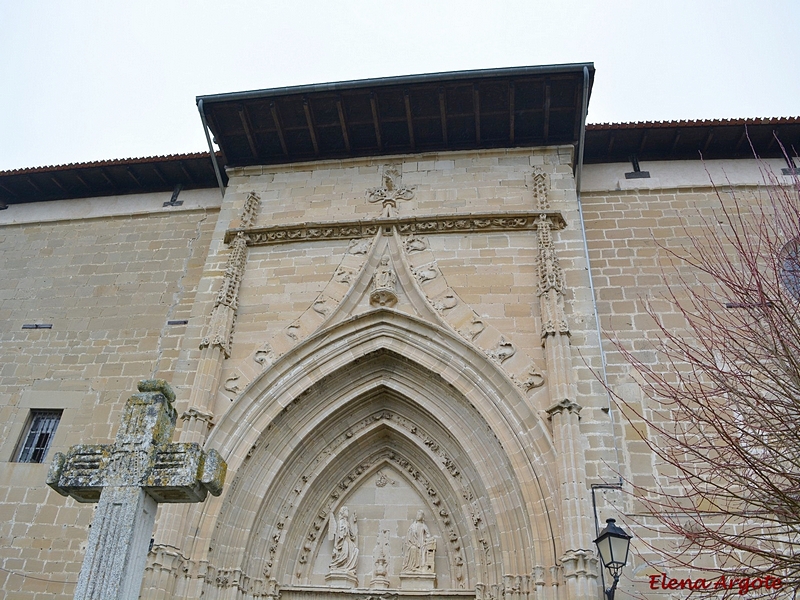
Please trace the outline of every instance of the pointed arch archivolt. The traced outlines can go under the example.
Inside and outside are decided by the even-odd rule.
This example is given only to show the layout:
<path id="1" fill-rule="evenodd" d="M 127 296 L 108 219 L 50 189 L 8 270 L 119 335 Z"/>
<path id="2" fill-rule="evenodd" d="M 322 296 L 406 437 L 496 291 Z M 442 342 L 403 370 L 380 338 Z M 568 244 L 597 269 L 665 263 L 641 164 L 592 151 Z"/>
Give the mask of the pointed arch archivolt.
<path id="1" fill-rule="evenodd" d="M 213 430 L 207 443 L 228 458 L 230 483 L 222 497 L 195 510 L 191 529 L 199 532 L 191 555 L 220 569 L 238 569 L 250 578 L 273 578 L 283 585 L 304 582 L 302 553 L 313 554 L 316 546 L 304 550 L 310 532 L 323 533 L 312 521 L 339 499 L 330 495 L 351 477 L 354 482 L 374 471 L 376 464 L 392 464 L 430 498 L 435 497 L 449 518 L 436 513 L 443 531 L 451 527 L 460 543 L 448 547 L 448 559 L 456 566 L 459 551 L 467 566 L 463 578 L 465 585 L 499 584 L 505 574 L 529 575 L 535 566 L 556 564 L 559 548 L 552 523 L 557 522 L 556 483 L 551 474 L 554 454 L 548 430 L 515 385 L 485 356 L 453 334 L 415 318 L 381 308 L 350 319 L 307 339 L 282 357 L 247 388 Z"/>

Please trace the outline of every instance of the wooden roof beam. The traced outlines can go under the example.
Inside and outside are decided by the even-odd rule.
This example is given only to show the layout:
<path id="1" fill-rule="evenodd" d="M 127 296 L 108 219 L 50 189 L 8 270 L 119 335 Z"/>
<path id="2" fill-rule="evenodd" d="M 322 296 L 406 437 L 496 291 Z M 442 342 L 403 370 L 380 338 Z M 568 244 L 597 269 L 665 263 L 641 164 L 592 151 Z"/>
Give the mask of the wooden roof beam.
<path id="1" fill-rule="evenodd" d="M 103 177 L 109 185 L 115 192 L 117 191 L 117 187 L 114 183 L 109 177 L 108 175 L 103 168 L 98 169 L 98 171 Z"/>
<path id="2" fill-rule="evenodd" d="M 444 144 L 448 144 L 447 117 L 446 116 L 446 98 L 445 91 L 444 87 L 440 86 L 438 91 L 439 93 L 439 102 L 441 125 L 442 136 Z"/>
<path id="3" fill-rule="evenodd" d="M 702 150 L 704 154 L 707 150 L 714 137 L 714 132 L 713 127 L 709 132 L 704 143 Z"/>
<path id="4" fill-rule="evenodd" d="M 273 100 L 270 104 L 270 110 L 279 140 L 283 153 L 286 157 L 289 154 L 283 130 L 277 109 L 276 103 Z"/>
<path id="5" fill-rule="evenodd" d="M 140 181 L 139 180 L 135 175 L 132 170 L 130 166 L 126 167 L 126 169 L 127 173 L 136 184 L 139 188 L 143 187 Z"/>
<path id="6" fill-rule="evenodd" d="M 69 193 L 67 189 L 58 181 L 55 174 L 54 174 L 50 176 L 50 180 L 64 193 L 67 194 Z"/>
<path id="7" fill-rule="evenodd" d="M 165 185 L 169 185 L 169 184 L 165 177 L 156 164 L 152 165 L 153 171 L 156 175 L 162 182 Z"/>
<path id="8" fill-rule="evenodd" d="M 748 137 L 748 133 L 746 127 L 745 127 L 740 136 L 735 148 L 735 152 L 739 152 L 741 146 L 745 141 Z"/>
<path id="9" fill-rule="evenodd" d="M 379 116 L 377 102 L 374 92 L 370 92 L 370 101 L 374 127 L 376 138 L 377 143 L 379 150 L 383 149 L 380 127 Z"/>
<path id="10" fill-rule="evenodd" d="M 670 151 L 670 155 L 673 155 L 675 152 L 678 144 L 681 137 L 681 131 L 680 129 L 676 129 L 674 138 L 671 147 Z"/>
<path id="11" fill-rule="evenodd" d="M 91 193 L 92 189 L 82 177 L 76 173 L 75 176 L 78 181 L 88 190 L 89 190 Z"/>
<path id="12" fill-rule="evenodd" d="M 194 186 L 196 183 L 194 179 L 186 167 L 183 160 L 182 162 L 182 160 L 178 162 L 179 167 L 183 173 L 186 177 L 189 183 Z"/>
<path id="13" fill-rule="evenodd" d="M 250 147 L 251 152 L 254 158 L 258 158 L 258 153 L 254 137 L 252 132 L 252 128 L 246 106 L 240 105 L 237 109 L 239 117 Z"/>
<path id="14" fill-rule="evenodd" d="M 479 144 L 481 143 L 480 114 L 480 100 L 479 91 L 477 85 L 473 85 L 473 107 L 475 123 L 476 137 L 476 143 Z"/>
<path id="15" fill-rule="evenodd" d="M 638 149 L 637 154 L 642 154 L 646 145 L 648 137 L 648 131 L 644 129 L 640 142 Z"/>
<path id="16" fill-rule="evenodd" d="M 19 197 L 17 194 L 4 184 L 0 183 L 0 188 L 7 192 L 10 196 L 14 198 L 18 198 Z"/>
<path id="17" fill-rule="evenodd" d="M 351 149 L 346 120 L 345 121 L 345 116 L 342 103 L 341 98 L 337 98 L 336 103 L 339 119 L 346 151 L 350 154 Z"/>
<path id="18" fill-rule="evenodd" d="M 515 87 L 513 81 L 510 81 L 508 86 L 509 102 L 509 139 L 512 146 L 515 142 Z"/>
<path id="19" fill-rule="evenodd" d="M 45 195 L 41 188 L 37 185 L 36 184 L 30 176 L 28 176 L 25 178 L 29 185 L 38 193 L 42 195 Z"/>
<path id="20" fill-rule="evenodd" d="M 549 124 L 551 113 L 551 90 L 550 81 L 545 81 L 545 96 L 543 108 L 544 123 L 543 124 L 543 141 L 546 143 L 549 137 Z"/>
<path id="21" fill-rule="evenodd" d="M 769 137 L 769 142 L 767 145 L 767 151 L 771 150 L 771 148 L 775 145 L 777 141 L 780 137 L 779 131 L 779 127 L 776 127 L 771 133 Z"/>
<path id="22" fill-rule="evenodd" d="M 410 143 L 412 151 L 415 149 L 415 142 L 412 118 L 410 102 L 410 97 L 408 89 L 403 90 L 405 109 L 407 125 L 409 136 Z"/>
<path id="23" fill-rule="evenodd" d="M 308 98 L 304 96 L 303 101 L 303 107 L 309 132 L 314 150 L 314 155 L 319 156 L 319 145 L 317 135 L 314 124 L 310 104 Z"/>

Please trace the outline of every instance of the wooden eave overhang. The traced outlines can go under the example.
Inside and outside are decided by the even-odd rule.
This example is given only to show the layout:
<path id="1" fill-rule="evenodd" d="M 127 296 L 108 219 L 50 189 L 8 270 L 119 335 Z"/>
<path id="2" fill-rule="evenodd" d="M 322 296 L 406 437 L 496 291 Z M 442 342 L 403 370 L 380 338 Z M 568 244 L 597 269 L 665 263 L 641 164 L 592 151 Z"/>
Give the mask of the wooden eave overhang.
<path id="1" fill-rule="evenodd" d="M 716 159 L 771 158 L 782 158 L 784 154 L 781 145 L 789 156 L 797 156 L 800 151 L 800 117 L 764 118 L 601 124 L 588 124 L 586 128 L 584 162 L 588 164 L 599 163 L 628 162 L 634 155 L 639 161 Z"/>
<path id="2" fill-rule="evenodd" d="M 8 205 L 28 202 L 160 192 L 172 192 L 178 184 L 184 189 L 217 188 L 213 166 L 208 151 L 188 154 L 142 158 L 136 158 L 0 171 L 0 204 Z"/>
<path id="3" fill-rule="evenodd" d="M 222 153 L 224 166 L 233 167 L 438 151 L 577 144 L 580 132 L 584 68 L 588 69 L 590 90 L 595 69 L 591 63 L 442 73 L 261 90 L 197 97 L 197 104 Z"/>

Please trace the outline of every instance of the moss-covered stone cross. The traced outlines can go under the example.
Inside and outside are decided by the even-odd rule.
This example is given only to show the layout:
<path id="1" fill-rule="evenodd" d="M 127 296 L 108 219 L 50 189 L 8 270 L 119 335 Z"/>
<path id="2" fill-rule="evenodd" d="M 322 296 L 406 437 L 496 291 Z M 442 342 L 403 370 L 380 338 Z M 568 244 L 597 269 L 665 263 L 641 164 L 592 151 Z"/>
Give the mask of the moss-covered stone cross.
<path id="1" fill-rule="evenodd" d="M 208 493 L 220 495 L 227 465 L 215 450 L 203 451 L 197 443 L 171 443 L 177 414 L 173 406 L 175 395 L 165 380 L 143 380 L 138 385 L 139 393 L 131 396 L 127 401 L 115 444 L 73 446 L 66 454 L 56 453 L 47 477 L 47 484 L 59 493 L 81 502 L 99 502 L 93 521 L 86 552 L 74 596 L 76 600 L 138 598 L 158 503 L 202 502 Z"/>

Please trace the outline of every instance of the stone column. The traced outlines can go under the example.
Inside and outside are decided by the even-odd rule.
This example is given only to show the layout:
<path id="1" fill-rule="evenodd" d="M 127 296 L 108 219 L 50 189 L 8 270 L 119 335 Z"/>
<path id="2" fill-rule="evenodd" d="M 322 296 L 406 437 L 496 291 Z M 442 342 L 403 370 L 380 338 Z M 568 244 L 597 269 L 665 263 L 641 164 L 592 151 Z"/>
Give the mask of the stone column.
<path id="1" fill-rule="evenodd" d="M 591 526 L 593 522 L 588 499 L 584 450 L 582 446 L 579 419 L 581 407 L 577 401 L 577 394 L 573 376 L 569 329 L 563 307 L 565 280 L 552 239 L 552 224 L 541 214 L 537 227 L 538 255 L 538 294 L 540 301 L 542 342 L 547 362 L 548 388 L 552 405 L 547 411 L 553 426 L 553 436 L 557 457 L 558 480 L 560 485 L 560 501 L 563 518 L 562 527 L 562 540 L 564 552 L 561 558 L 561 572 L 566 590 L 566 597 L 571 600 L 597 598 L 597 561 L 592 548 Z M 534 175 L 534 193 L 540 210 L 549 209 L 545 174 L 539 172 Z"/>
<path id="2" fill-rule="evenodd" d="M 191 390 L 188 409 L 181 415 L 183 422 L 179 441 L 204 444 L 213 421 L 213 404 L 219 389 L 224 360 L 230 356 L 240 286 L 246 265 L 248 250 L 246 237 L 240 232 L 229 244 L 230 251 L 221 286 L 217 294 L 207 328 L 200 345 L 201 353 Z M 177 564 L 184 562 L 186 558 L 182 553 L 182 542 L 189 510 L 181 506 L 170 506 L 163 509 L 160 521 L 163 525 L 154 551 L 170 559 L 164 563 Z M 156 583 L 164 581 L 162 570 L 170 568 L 165 564 L 148 569 L 144 588 L 154 600 L 171 597 L 168 588 Z M 238 227 L 244 229 L 253 227 L 260 205 L 260 197 L 252 191 L 245 202 Z M 172 578 L 177 574 L 170 572 Z"/>

